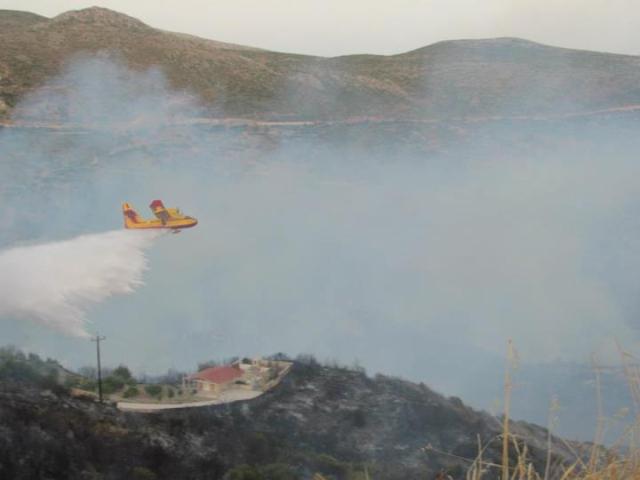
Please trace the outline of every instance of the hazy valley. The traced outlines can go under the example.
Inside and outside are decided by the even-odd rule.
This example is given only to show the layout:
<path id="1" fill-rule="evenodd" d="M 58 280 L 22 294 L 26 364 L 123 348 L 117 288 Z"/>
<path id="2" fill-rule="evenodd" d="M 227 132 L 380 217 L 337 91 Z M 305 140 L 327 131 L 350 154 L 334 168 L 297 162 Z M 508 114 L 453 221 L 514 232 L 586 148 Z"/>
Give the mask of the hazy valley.
<path id="1" fill-rule="evenodd" d="M 5 418 L 26 419 L 33 410 L 54 421 L 27 428 L 37 452 L 51 451 L 51 439 L 65 434 L 71 443 L 108 441 L 114 452 L 145 447 L 118 470 L 102 469 L 112 461 L 86 451 L 87 464 L 69 465 L 63 451 L 56 453 L 49 471 L 82 473 L 92 464 L 109 479 L 168 456 L 166 469 L 150 469 L 159 479 L 190 472 L 185 478 L 220 478 L 236 464 L 297 464 L 292 475 L 357 478 L 368 464 L 375 478 L 420 478 L 420 472 L 455 467 L 459 479 L 464 463 L 422 452 L 427 443 L 454 455 L 474 458 L 477 432 L 486 440 L 500 433 L 495 418 L 462 405 L 453 395 L 477 409 L 501 412 L 506 339 L 512 338 L 520 354 L 513 389 L 513 417 L 546 426 L 554 394 L 560 404 L 553 432 L 583 441 L 592 440 L 599 408 L 593 365 L 599 369 L 607 443 L 623 430 L 633 404 L 615 340 L 632 356 L 638 337 L 640 249 L 637 245 L 640 57 L 556 48 L 514 38 L 447 41 L 391 56 L 359 55 L 329 58 L 274 52 L 163 31 L 111 10 L 92 8 L 47 18 L 25 12 L 0 11 L 0 317 L 0 339 L 76 369 L 93 361 L 94 344 L 68 333 L 104 333 L 106 365 L 126 363 L 138 374 L 190 369 L 204 358 L 301 353 L 361 366 L 380 377 L 366 377 L 359 371 L 300 365 L 281 388 L 245 405 L 143 418 L 67 398 L 65 393 L 42 397 L 37 386 L 7 380 L 0 406 Z M 199 228 L 102 255 L 137 267 L 128 281 L 116 285 L 110 269 L 88 283 L 77 265 L 93 265 L 90 252 L 59 244 L 44 276 L 41 245 L 121 229 L 120 202 L 129 201 L 143 209 L 157 197 L 199 217 Z M 544 468 L 545 431 L 522 423 L 518 428 L 531 437 L 536 466 Z M 21 437 L 19 421 L 0 434 L 7 446 Z M 569 458 L 564 446 L 555 443 L 554 455 Z M 34 277 L 70 287 L 59 291 Z M 41 313 L 42 308 L 55 312 L 54 322 Z"/>

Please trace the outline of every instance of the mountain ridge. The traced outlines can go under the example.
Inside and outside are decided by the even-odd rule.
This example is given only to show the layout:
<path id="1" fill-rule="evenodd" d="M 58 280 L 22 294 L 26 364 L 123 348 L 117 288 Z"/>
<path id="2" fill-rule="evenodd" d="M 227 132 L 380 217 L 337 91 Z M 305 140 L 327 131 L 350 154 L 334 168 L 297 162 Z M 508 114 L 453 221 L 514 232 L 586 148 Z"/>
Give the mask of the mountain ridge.
<path id="1" fill-rule="evenodd" d="M 395 55 L 351 55 L 335 57 L 320 57 L 263 50 L 156 29 L 130 16 L 99 7 L 61 13 L 50 20 L 21 12 L 0 11 L 0 22 L 15 25 L 0 32 L 0 40 L 5 47 L 0 54 L 0 115 L 7 119 L 21 99 L 59 73 L 78 55 L 105 52 L 120 58 L 134 71 L 160 67 L 172 88 L 195 93 L 214 117 L 242 117 L 264 119 L 342 119 L 363 116 L 405 119 L 442 119 L 491 115 L 539 115 L 620 108 L 640 102 L 640 57 L 559 48 L 515 38 L 448 40 Z"/>
<path id="2" fill-rule="evenodd" d="M 94 6 L 89 8 L 66 11 L 50 19 L 51 22 L 55 23 L 74 22 L 78 21 L 93 24 L 101 24 L 115 27 L 134 28 L 152 28 L 143 22 L 131 16 L 102 7 Z"/>

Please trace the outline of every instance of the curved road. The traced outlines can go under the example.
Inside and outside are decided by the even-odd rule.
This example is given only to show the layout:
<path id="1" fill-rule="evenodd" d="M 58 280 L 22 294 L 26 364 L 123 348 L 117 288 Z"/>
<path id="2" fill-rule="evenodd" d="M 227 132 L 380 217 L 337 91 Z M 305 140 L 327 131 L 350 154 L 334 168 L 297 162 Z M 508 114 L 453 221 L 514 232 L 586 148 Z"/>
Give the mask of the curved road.
<path id="1" fill-rule="evenodd" d="M 151 403 L 129 402 L 117 402 L 117 408 L 124 411 L 149 412 L 174 409 L 191 408 L 223 404 L 252 399 L 257 397 L 265 393 L 260 391 L 234 390 L 224 392 L 217 398 L 209 400 L 205 400 L 193 402 L 177 403 Z"/>

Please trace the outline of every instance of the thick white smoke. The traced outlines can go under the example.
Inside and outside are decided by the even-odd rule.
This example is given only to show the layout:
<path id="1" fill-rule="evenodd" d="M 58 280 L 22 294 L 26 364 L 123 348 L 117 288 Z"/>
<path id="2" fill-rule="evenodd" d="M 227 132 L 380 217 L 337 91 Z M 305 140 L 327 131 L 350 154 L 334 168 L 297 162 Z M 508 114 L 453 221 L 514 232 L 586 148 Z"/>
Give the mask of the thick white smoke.
<path id="1" fill-rule="evenodd" d="M 86 310 L 92 305 L 100 302 L 113 295 L 130 293 L 142 284 L 142 276 L 147 267 L 146 250 L 158 234 L 154 232 L 146 232 L 121 230 L 80 236 L 69 240 L 8 249 L 0 252 L 0 317 L 8 317 L 35 320 L 73 336 L 88 336 L 86 328 Z"/>

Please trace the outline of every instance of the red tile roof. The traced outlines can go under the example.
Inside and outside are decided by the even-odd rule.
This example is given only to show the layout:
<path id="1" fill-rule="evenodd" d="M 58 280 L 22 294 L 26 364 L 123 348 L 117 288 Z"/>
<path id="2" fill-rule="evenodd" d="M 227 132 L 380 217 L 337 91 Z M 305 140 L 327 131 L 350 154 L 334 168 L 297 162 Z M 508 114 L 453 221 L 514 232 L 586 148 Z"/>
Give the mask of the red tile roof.
<path id="1" fill-rule="evenodd" d="M 213 383 L 220 384 L 229 382 L 243 375 L 243 371 L 239 367 L 233 366 L 222 366 L 218 367 L 211 367 L 196 373 L 189 376 L 189 379 L 194 380 L 201 380 Z"/>

